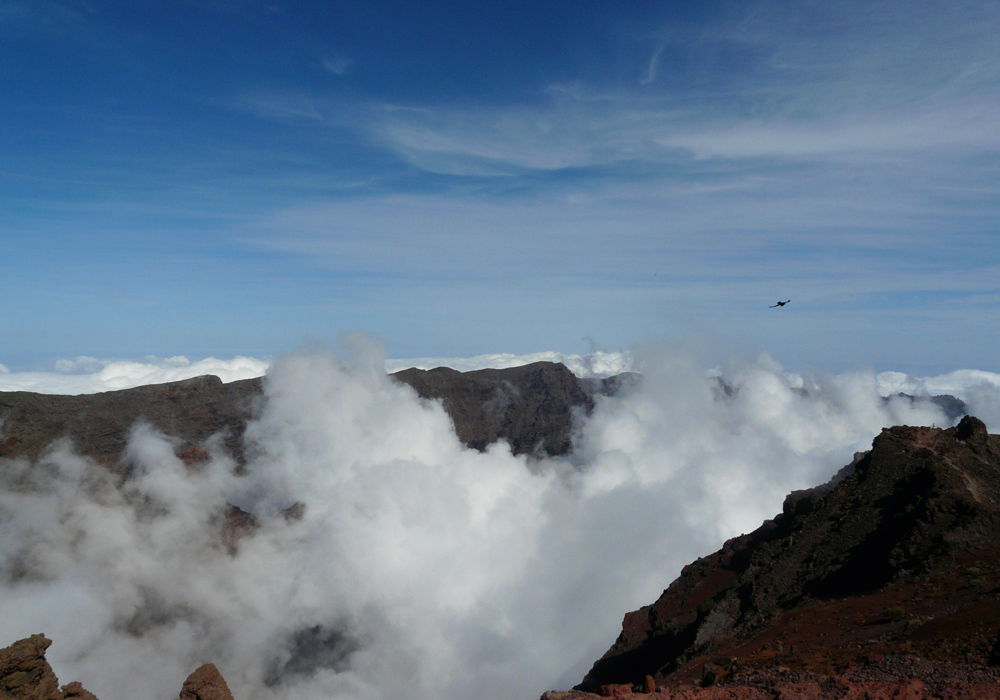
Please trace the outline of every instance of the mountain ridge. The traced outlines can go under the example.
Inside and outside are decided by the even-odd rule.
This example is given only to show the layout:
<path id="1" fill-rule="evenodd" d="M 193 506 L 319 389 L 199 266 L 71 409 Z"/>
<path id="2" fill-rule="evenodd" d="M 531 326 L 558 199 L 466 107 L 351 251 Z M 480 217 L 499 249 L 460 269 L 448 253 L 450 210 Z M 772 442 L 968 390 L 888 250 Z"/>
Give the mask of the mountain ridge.
<path id="1" fill-rule="evenodd" d="M 55 395 L 26 392 L 0 392 L 0 457 L 36 459 L 54 438 L 65 437 L 73 441 L 75 450 L 116 472 L 126 469 L 121 460 L 131 427 L 140 419 L 178 441 L 178 456 L 196 460 L 204 456 L 205 441 L 219 433 L 226 451 L 242 462 L 242 437 L 247 423 L 259 414 L 265 400 L 264 377 L 224 383 L 214 374 L 179 381 L 84 395 Z M 596 394 L 613 394 L 629 381 L 627 374 L 603 380 L 581 380 L 560 363 L 538 362 L 518 367 L 460 372 L 448 368 L 404 370 L 388 376 L 414 389 L 423 400 L 440 400 L 455 426 L 457 436 L 466 446 L 481 450 L 500 439 L 506 440 L 515 454 L 561 455 L 570 449 L 574 411 L 590 412 Z"/>
<path id="2" fill-rule="evenodd" d="M 655 602 L 625 615 L 621 635 L 576 688 L 581 691 L 645 685 L 649 676 L 658 684 L 716 684 L 734 676 L 785 668 L 831 675 L 876 659 L 918 653 L 938 662 L 983 664 L 1000 662 L 1000 606 L 995 605 L 1000 582 L 1000 436 L 989 435 L 983 422 L 968 416 L 949 429 L 903 426 L 884 429 L 850 472 L 830 484 L 788 494 L 781 513 L 755 531 L 727 541 L 720 550 L 689 564 Z"/>

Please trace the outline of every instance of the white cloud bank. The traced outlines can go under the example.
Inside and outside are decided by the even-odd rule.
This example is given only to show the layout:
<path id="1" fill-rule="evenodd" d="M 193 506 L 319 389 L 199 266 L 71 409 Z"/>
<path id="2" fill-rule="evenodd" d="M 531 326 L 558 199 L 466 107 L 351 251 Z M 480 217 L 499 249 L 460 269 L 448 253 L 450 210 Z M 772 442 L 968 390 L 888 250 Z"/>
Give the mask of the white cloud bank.
<path id="1" fill-rule="evenodd" d="M 0 391 L 28 391 L 37 393 L 74 395 L 126 389 L 139 386 L 177 381 L 207 374 L 216 375 L 225 382 L 264 376 L 272 360 L 240 356 L 229 359 L 209 358 L 193 361 L 183 356 L 164 358 L 147 357 L 142 360 L 109 360 L 82 356 L 72 359 L 56 360 L 55 371 L 11 372 L 4 365 L 0 365 Z M 464 371 L 481 369 L 514 367 L 540 361 L 561 362 L 577 375 L 583 377 L 606 377 L 630 370 L 631 356 L 626 352 L 595 352 L 583 355 L 546 351 L 520 355 L 508 353 L 487 354 L 471 357 L 432 357 L 405 359 L 387 359 L 384 364 L 389 373 L 412 367 L 427 369 L 445 366 Z"/>
<path id="2" fill-rule="evenodd" d="M 39 393 L 75 395 L 117 390 L 152 384 L 171 382 L 208 374 L 219 376 L 225 382 L 262 376 L 269 365 L 268 360 L 239 356 L 227 360 L 211 357 L 193 362 L 183 356 L 167 358 L 146 358 L 140 361 L 130 360 L 105 360 L 83 356 L 72 359 L 57 360 L 54 372 L 39 371 L 27 372 L 0 372 L 0 391 L 27 391 Z"/>
<path id="3" fill-rule="evenodd" d="M 593 415 L 582 422 L 572 455 L 533 463 L 498 444 L 483 454 L 461 446 L 440 403 L 421 401 L 412 390 L 386 377 L 384 357 L 362 342 L 347 361 L 319 349 L 285 356 L 268 368 L 266 407 L 245 433 L 251 459 L 243 476 L 234 476 L 232 460 L 217 450 L 204 468 L 188 469 L 174 454 L 170 439 L 138 425 L 127 447 L 134 470 L 120 489 L 98 468 L 60 444 L 36 464 L 0 459 L 0 611 L 6 643 L 41 630 L 56 640 L 48 656 L 63 681 L 80 680 L 103 700 L 175 697 L 184 676 L 206 660 L 216 663 L 239 698 L 491 698 L 536 697 L 543 689 L 575 683 L 616 636 L 622 614 L 654 599 L 685 563 L 777 513 L 786 492 L 822 482 L 869 444 L 882 425 L 944 423 L 935 405 L 880 398 L 875 373 L 789 376 L 767 356 L 731 363 L 718 373 L 735 392 L 720 392 L 696 357 L 675 349 L 644 352 L 636 360 L 646 379 L 626 396 L 599 399 Z M 261 526 L 229 555 L 218 537 L 228 503 L 252 511 Z M 306 506 L 300 519 L 286 518 L 282 511 L 297 502 Z"/>
<path id="4" fill-rule="evenodd" d="M 177 381 L 207 374 L 216 375 L 225 382 L 264 376 L 272 360 L 240 356 L 229 359 L 209 358 L 193 361 L 183 356 L 164 358 L 147 357 L 142 360 L 110 360 L 81 356 L 56 361 L 54 372 L 13 372 L 0 363 L 0 391 L 27 391 L 49 394 L 83 394 L 124 389 L 145 385 Z M 630 351 L 596 351 L 586 354 L 566 354 L 551 350 L 527 354 L 493 353 L 467 357 L 422 357 L 384 360 L 385 370 L 390 373 L 413 367 L 424 369 L 448 367 L 464 372 L 490 368 L 509 368 L 542 361 L 562 363 L 579 377 L 608 377 L 625 372 L 641 370 L 641 364 Z M 876 374 L 877 391 L 882 396 L 904 393 L 915 396 L 953 395 L 965 401 L 972 401 L 984 391 L 1000 388 L 1000 374 L 981 370 L 964 369 L 937 376 L 918 376 L 892 371 Z M 803 376 L 789 372 L 786 379 L 794 386 L 802 386 Z M 722 372 L 718 367 L 707 372 L 714 375 Z"/>
<path id="5" fill-rule="evenodd" d="M 408 368 L 432 369 L 438 367 L 449 367 L 463 372 L 491 368 L 510 368 L 541 361 L 562 363 L 578 377 L 607 377 L 630 371 L 632 366 L 632 358 L 630 352 L 612 352 L 596 351 L 587 355 L 567 354 L 550 351 L 518 355 L 508 353 L 486 354 L 467 358 L 457 357 L 433 357 L 402 359 L 390 359 L 386 361 L 386 370 L 391 373 Z"/>

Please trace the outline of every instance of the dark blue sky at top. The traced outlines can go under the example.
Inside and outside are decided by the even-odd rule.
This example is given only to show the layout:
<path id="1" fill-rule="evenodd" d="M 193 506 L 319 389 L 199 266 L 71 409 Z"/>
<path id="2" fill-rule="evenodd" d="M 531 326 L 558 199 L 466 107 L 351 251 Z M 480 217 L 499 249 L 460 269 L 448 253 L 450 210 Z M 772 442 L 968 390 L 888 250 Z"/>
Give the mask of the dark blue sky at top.
<path id="1" fill-rule="evenodd" d="M 630 74 L 638 86 L 645 73 L 647 60 L 658 39 L 644 27 L 671 20 L 693 27 L 723 11 L 707 4 L 698 10 L 661 3 L 632 3 L 624 10 L 605 3 L 503 3 L 492 7 L 457 3 L 169 3 L 44 3 L 14 11 L 4 33 L 3 87 L 10 110 L 4 145 L 8 153 L 23 153 L 28 161 L 49 155 L 51 170 L 61 170 L 65 158 L 95 156 L 111 169 L 121 160 L 152 159 L 138 168 L 140 177 L 185 176 L 168 171 L 178 148 L 208 149 L 244 149 L 230 161 L 197 165 L 224 169 L 249 166 L 284 168 L 310 167 L 403 176 L 406 169 L 349 130 L 330 129 L 319 139 L 301 122 L 268 129 L 257 115 L 238 112 L 231 99 L 274 91 L 289 95 L 323 93 L 342 110 L 358 99 L 410 105 L 537 104 L 549 84 L 583 80 L 595 86 L 616 85 Z M 709 87 L 716 71 L 705 65 L 676 74 Z M 730 56 L 714 56 L 725 70 L 739 70 L 745 58 L 734 46 Z M 685 51 L 663 57 L 683 65 L 705 59 Z M 123 176 L 122 186 L 136 185 L 133 170 Z M 342 76 L 330 70 L 342 62 Z"/>
<path id="2" fill-rule="evenodd" d="M 16 368 L 72 356 L 272 354 L 314 337 L 328 341 L 353 328 L 371 329 L 395 356 L 582 350 L 587 337 L 610 349 L 662 336 L 711 338 L 719 353 L 768 351 L 789 364 L 941 369 L 993 363 L 1000 292 L 997 229 L 1000 138 L 994 125 L 1000 94 L 996 4 L 752 2 L 340 3 L 3 0 L 0 14 L 0 293 L 18 302 L 8 313 L 0 363 Z M 760 312 L 777 297 L 796 299 L 782 318 Z"/>

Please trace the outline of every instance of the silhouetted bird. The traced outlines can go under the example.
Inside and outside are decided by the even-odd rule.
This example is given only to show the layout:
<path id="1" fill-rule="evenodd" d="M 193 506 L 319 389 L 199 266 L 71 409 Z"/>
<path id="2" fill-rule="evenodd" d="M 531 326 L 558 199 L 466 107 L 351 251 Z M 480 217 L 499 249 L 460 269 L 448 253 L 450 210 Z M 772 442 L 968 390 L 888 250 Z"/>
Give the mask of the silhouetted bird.
<path id="1" fill-rule="evenodd" d="M 773 308 L 782 307 L 791 301 L 789 300 L 785 301 L 779 301 L 774 305 L 773 305 L 768 308 Z"/>

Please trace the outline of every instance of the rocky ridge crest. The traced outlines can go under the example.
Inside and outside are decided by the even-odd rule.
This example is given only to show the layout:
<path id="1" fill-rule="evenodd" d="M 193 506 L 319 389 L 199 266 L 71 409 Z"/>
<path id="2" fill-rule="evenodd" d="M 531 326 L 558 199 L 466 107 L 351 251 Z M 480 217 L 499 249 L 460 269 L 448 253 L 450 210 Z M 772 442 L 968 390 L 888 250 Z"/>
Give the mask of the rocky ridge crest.
<path id="1" fill-rule="evenodd" d="M 921 686 L 898 686 L 888 697 L 990 697 L 1000 686 L 1000 672 L 988 665 L 1000 663 L 1000 562 L 1000 436 L 988 435 L 984 423 L 968 416 L 952 429 L 900 426 L 884 430 L 850 472 L 833 483 L 788 495 L 782 513 L 753 532 L 730 540 L 717 552 L 688 565 L 657 601 L 625 616 L 621 635 L 587 675 L 577 690 L 615 694 L 649 686 L 718 686 L 700 697 L 782 697 L 775 685 L 800 677 L 822 689 L 793 697 L 866 697 L 832 688 L 858 680 L 882 663 L 881 681 L 901 681 L 922 668 Z M 983 686 L 936 696 L 955 674 L 974 675 Z M 765 695 L 728 695 L 721 691 L 730 688 L 755 688 Z"/>
<path id="2" fill-rule="evenodd" d="M 121 460 L 132 426 L 140 420 L 177 440 L 177 454 L 189 464 L 208 460 L 207 443 L 214 435 L 222 436 L 222 447 L 240 463 L 244 462 L 242 437 L 248 422 L 259 414 L 265 401 L 263 377 L 224 383 L 216 376 L 208 375 L 181 381 L 85 395 L 66 396 L 19 392 L 0 392 L 0 458 L 37 459 L 57 438 L 70 438 L 77 453 L 91 458 L 118 473 L 128 468 Z M 404 370 L 389 376 L 412 387 L 422 399 L 441 400 L 464 445 L 480 450 L 503 438 L 515 454 L 560 455 L 570 450 L 574 412 L 593 410 L 595 394 L 614 394 L 632 381 L 629 374 L 607 379 L 580 379 L 560 363 L 539 362 L 519 367 L 461 372 L 447 368 Z"/>

